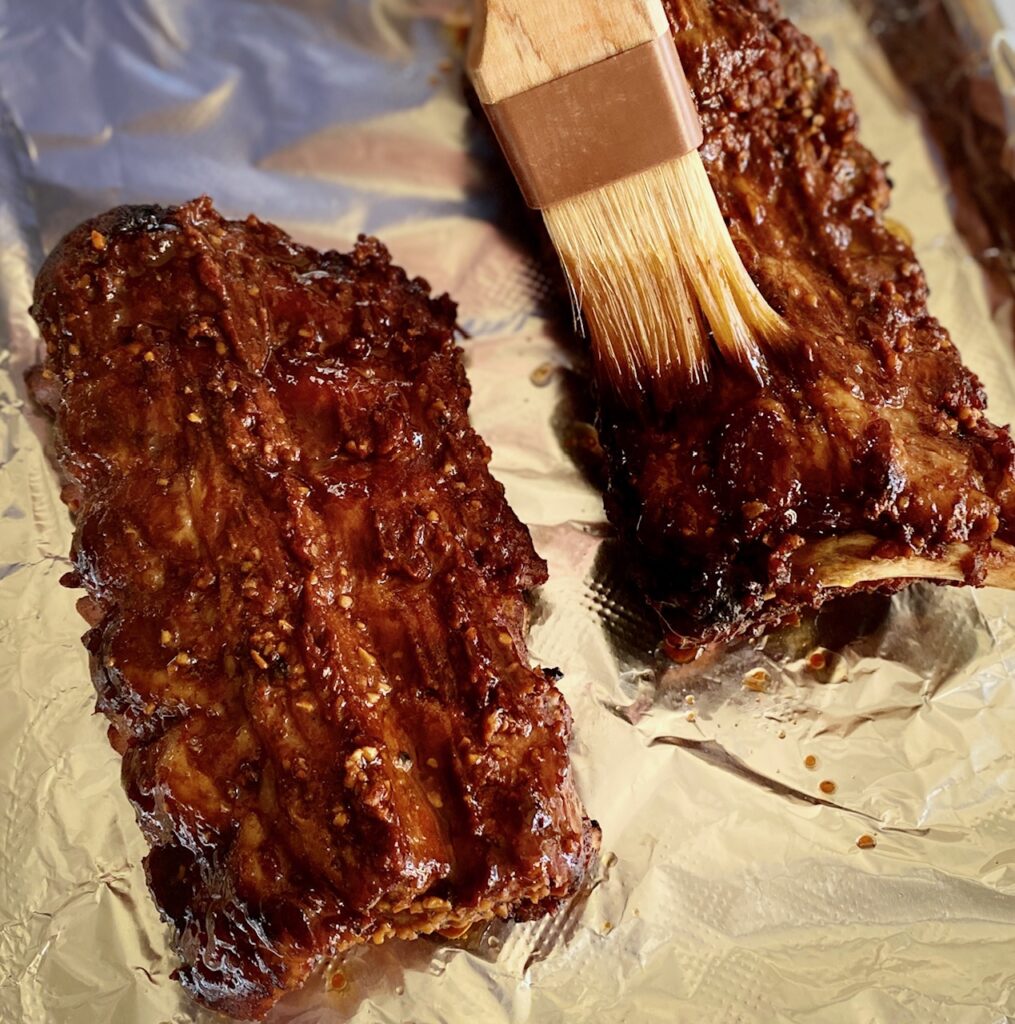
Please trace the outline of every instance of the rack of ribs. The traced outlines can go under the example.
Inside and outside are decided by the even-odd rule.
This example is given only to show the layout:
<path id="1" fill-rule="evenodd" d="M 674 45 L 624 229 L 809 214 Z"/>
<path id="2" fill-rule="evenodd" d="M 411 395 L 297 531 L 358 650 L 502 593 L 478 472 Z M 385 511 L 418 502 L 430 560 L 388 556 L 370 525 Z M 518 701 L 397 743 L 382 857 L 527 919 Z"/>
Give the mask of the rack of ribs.
<path id="1" fill-rule="evenodd" d="M 707 382 L 676 395 L 671 409 L 625 407 L 602 388 L 598 424 L 610 471 L 607 510 L 640 560 L 645 589 L 677 646 L 693 646 L 763 630 L 853 588 L 895 590 L 915 579 L 1015 587 L 1013 444 L 1008 432 L 986 419 L 983 387 L 963 364 L 946 331 L 928 312 L 926 281 L 909 245 L 883 216 L 891 189 L 883 166 L 857 140 L 857 116 L 851 98 L 817 46 L 781 16 L 776 0 L 666 0 L 671 26 L 705 127 L 702 156 L 735 242 L 749 271 L 790 328 L 792 344 L 767 354 L 768 378 L 763 384 L 717 361 Z"/>
<path id="2" fill-rule="evenodd" d="M 88 589 L 81 603 L 98 702 L 122 761 L 124 784 L 151 850 L 145 864 L 153 897 L 176 934 L 182 984 L 205 1005 L 241 1017 L 259 1017 L 321 962 L 353 944 L 435 932 L 453 936 L 483 918 L 534 915 L 551 909 L 580 882 L 597 839 L 575 792 L 568 759 L 569 712 L 551 677 L 529 666 L 525 644 L 525 591 L 544 581 L 545 567 L 487 467 L 490 452 L 468 424 L 469 389 L 454 336 L 455 305 L 395 268 L 380 242 L 362 238 L 351 254 L 318 253 L 257 219 L 226 221 L 203 198 L 172 209 L 123 206 L 81 226 L 63 240 L 38 275 L 33 311 L 46 345 L 45 362 L 29 377 L 34 394 L 55 419 L 57 452 L 76 526 L 68 584 Z"/>

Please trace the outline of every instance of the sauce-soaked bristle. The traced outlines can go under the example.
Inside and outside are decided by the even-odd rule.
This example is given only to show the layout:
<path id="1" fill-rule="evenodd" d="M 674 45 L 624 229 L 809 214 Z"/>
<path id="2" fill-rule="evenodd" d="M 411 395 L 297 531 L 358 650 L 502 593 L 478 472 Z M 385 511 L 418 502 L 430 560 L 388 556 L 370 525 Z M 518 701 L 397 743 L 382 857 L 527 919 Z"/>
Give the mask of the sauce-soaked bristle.
<path id="1" fill-rule="evenodd" d="M 544 209 L 545 222 L 589 328 L 600 373 L 622 393 L 645 390 L 666 407 L 678 399 L 682 386 L 704 381 L 709 375 L 710 352 L 709 329 L 724 359 L 764 378 L 762 346 L 776 344 L 787 336 L 784 322 L 770 307 L 743 266 L 732 241 L 699 154 L 694 153 Z"/>

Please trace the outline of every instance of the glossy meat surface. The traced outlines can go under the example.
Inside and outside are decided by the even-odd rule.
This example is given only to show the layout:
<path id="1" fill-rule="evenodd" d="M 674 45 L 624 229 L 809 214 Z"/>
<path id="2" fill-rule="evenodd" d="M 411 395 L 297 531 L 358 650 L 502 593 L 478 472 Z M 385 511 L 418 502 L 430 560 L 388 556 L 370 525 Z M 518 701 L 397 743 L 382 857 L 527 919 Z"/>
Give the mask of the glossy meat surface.
<path id="1" fill-rule="evenodd" d="M 609 511 L 641 559 L 646 589 L 678 643 L 717 641 L 775 624 L 843 589 L 822 584 L 822 563 L 831 539 L 864 537 L 870 573 L 854 585 L 898 588 L 908 573 L 885 573 L 884 561 L 914 556 L 958 563 L 948 571 L 969 583 L 982 582 L 1001 541 L 1011 540 L 1015 513 L 1012 441 L 1007 431 L 988 422 L 981 383 L 964 367 L 944 328 L 927 311 L 925 278 L 907 243 L 884 221 L 890 186 L 883 167 L 857 140 L 857 118 L 852 101 L 818 47 L 782 17 L 776 0 L 666 0 L 680 55 L 703 120 L 705 163 L 739 251 L 761 290 L 789 324 L 794 340 L 785 354 L 768 352 L 769 379 L 765 387 L 715 360 L 708 384 L 684 392 L 671 415 L 623 407 L 602 389 L 600 431 L 610 464 Z"/>
<path id="2" fill-rule="evenodd" d="M 121 207 L 78 228 L 61 243 L 39 274 L 33 310 L 46 342 L 46 362 L 31 378 L 35 394 L 55 416 L 57 449 L 76 526 L 70 585 L 82 585 L 98 707 L 110 719 L 110 739 L 123 755 L 123 780 L 151 849 L 146 865 L 155 900 L 177 933 L 182 983 L 205 1004 L 240 1017 L 261 1016 L 322 959 L 352 944 L 439 930 L 452 934 L 483 918 L 548 910 L 579 882 L 595 839 L 573 788 L 568 759 L 569 713 L 551 679 L 527 664 L 524 591 L 545 579 L 544 565 L 487 468 L 489 451 L 467 422 L 469 390 L 454 337 L 454 306 L 393 266 L 380 243 L 364 238 L 348 256 L 302 248 L 270 224 L 224 221 L 204 199 L 177 208 Z"/>

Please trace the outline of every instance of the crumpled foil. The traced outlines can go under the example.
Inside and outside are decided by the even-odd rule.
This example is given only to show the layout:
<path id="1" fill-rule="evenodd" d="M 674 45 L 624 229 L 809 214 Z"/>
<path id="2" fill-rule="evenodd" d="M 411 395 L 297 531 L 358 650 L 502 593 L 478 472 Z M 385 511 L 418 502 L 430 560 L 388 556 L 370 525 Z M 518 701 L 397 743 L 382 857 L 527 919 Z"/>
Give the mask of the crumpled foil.
<path id="1" fill-rule="evenodd" d="M 626 1022 L 988 1024 L 1015 1019 L 1015 595 L 917 585 L 897 596 L 848 599 L 795 628 L 677 665 L 653 653 L 658 637 L 605 523 L 600 498 L 570 454 L 575 439 L 572 357 L 548 311 L 546 276 L 516 233 L 517 206 L 490 172 L 497 159 L 462 101 L 460 50 L 466 13 L 452 0 L 36 0 L 7 6 L 0 29 L 0 517 L 0 1018 L 7 1024 L 177 1024 L 214 1021 L 170 980 L 175 958 L 143 882 L 143 845 L 94 705 L 73 594 L 59 587 L 72 532 L 46 452 L 48 425 L 30 408 L 21 374 L 36 359 L 37 331 L 25 312 L 41 255 L 78 220 L 120 202 L 174 202 L 208 191 L 231 216 L 254 211 L 316 246 L 348 247 L 358 231 L 379 233 L 402 263 L 460 301 L 476 426 L 494 450 L 493 469 L 551 568 L 534 606 L 530 650 L 540 663 L 560 666 L 575 722 L 574 765 L 587 808 L 603 825 L 602 861 L 590 890 L 549 920 L 514 925 L 497 922 L 456 942 L 423 940 L 358 950 L 275 1009 L 272 1022 Z M 864 141 L 891 166 L 896 188 L 892 217 L 909 228 L 933 289 L 932 306 L 989 389 L 993 418 L 1007 422 L 1015 409 L 1015 366 L 1007 321 L 949 215 L 949 197 L 913 103 L 901 89 L 860 16 L 843 0 L 793 0 L 788 11 L 823 44 L 861 107 Z"/>

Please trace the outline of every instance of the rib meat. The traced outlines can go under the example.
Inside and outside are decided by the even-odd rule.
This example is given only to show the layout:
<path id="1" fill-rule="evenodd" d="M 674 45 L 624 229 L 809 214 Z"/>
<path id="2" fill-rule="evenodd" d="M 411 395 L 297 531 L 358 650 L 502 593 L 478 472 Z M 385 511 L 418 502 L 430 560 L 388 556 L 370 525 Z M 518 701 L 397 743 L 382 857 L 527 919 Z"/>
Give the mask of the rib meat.
<path id="1" fill-rule="evenodd" d="M 609 512 L 641 559 L 646 589 L 677 643 L 698 644 L 766 628 L 851 587 L 895 589 L 918 577 L 958 583 L 1012 583 L 1015 449 L 1007 431 L 987 421 L 982 386 L 964 366 L 945 329 L 928 313 L 926 281 L 909 245 L 884 217 L 890 187 L 884 168 L 858 141 L 855 107 L 819 48 L 781 16 L 776 0 L 666 0 L 671 24 L 704 125 L 703 157 L 738 250 L 761 289 L 791 328 L 793 345 L 767 354 L 769 379 L 763 386 L 730 366 L 714 365 L 707 385 L 686 389 L 671 413 L 626 408 L 603 388 L 599 428 L 610 466 Z"/>
<path id="2" fill-rule="evenodd" d="M 173 209 L 124 206 L 77 228 L 53 252 L 39 276 L 33 310 L 46 342 L 46 361 L 31 378 L 36 395 L 55 415 L 57 448 L 76 525 L 70 585 L 83 585 L 94 681 L 140 825 L 152 848 L 145 864 L 154 898 L 177 936 L 183 984 L 204 1004 L 240 1017 L 260 1017 L 321 960 L 355 943 L 434 932 L 453 934 L 486 917 L 536 914 L 553 907 L 581 878 L 596 837 L 575 793 L 568 761 L 569 712 L 550 678 L 527 664 L 524 591 L 545 579 L 545 567 L 487 468 L 489 450 L 467 424 L 468 388 L 454 336 L 454 306 L 393 266 L 380 242 L 362 238 L 351 254 L 317 253 L 258 220 L 226 222 L 204 198 Z"/>

